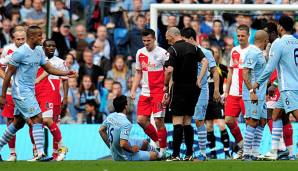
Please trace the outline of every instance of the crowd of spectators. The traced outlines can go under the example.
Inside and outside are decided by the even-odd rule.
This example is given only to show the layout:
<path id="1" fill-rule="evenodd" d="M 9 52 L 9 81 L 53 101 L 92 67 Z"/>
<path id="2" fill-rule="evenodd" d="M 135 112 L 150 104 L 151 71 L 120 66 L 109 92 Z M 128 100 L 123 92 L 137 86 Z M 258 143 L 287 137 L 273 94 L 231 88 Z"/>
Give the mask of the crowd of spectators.
<path id="1" fill-rule="evenodd" d="M 298 0 L 179 0 L 111 0 L 107 1 L 93 0 L 53 0 L 51 8 L 51 37 L 56 43 L 58 56 L 66 61 L 68 68 L 79 72 L 79 78 L 69 78 L 68 108 L 62 111 L 61 123 L 101 123 L 108 114 L 114 111 L 112 101 L 116 96 L 123 95 L 129 96 L 134 74 L 135 56 L 138 49 L 143 47 L 141 32 L 143 28 L 150 27 L 150 3 L 172 4 L 170 3 L 229 4 L 298 4 Z M 282 15 L 289 15 L 296 19 L 294 35 L 298 36 L 298 13 L 286 11 L 282 12 L 266 11 L 246 12 L 202 11 L 190 11 L 170 12 L 164 11 L 158 14 L 158 44 L 166 50 L 169 46 L 165 38 L 165 31 L 170 27 L 186 28 L 191 26 L 197 33 L 197 42 L 203 47 L 211 49 L 222 65 L 229 66 L 231 48 L 238 44 L 235 31 L 238 25 L 245 24 L 250 27 L 250 43 L 253 43 L 256 30 L 265 28 L 267 23 L 272 20 L 276 20 Z M 46 24 L 46 2 L 42 0 L 0 0 L 0 54 L 3 47 L 11 42 L 10 30 L 17 25 L 38 25 L 45 28 Z M 136 122 L 136 101 L 129 100 L 130 116 L 131 121 Z"/>

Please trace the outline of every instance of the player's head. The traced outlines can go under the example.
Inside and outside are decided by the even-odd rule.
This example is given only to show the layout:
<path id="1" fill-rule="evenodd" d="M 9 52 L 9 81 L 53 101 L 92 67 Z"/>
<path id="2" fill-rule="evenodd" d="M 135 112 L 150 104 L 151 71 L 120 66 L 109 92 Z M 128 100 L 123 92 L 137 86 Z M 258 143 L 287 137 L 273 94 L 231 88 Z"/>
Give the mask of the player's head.
<path id="1" fill-rule="evenodd" d="M 142 30 L 142 40 L 144 45 L 148 51 L 152 51 L 154 49 L 155 45 L 155 40 L 156 40 L 155 36 L 155 32 L 154 30 L 145 28 L 145 29 Z"/>
<path id="2" fill-rule="evenodd" d="M 13 29 L 12 34 L 13 40 L 16 46 L 19 47 L 25 43 L 26 39 L 26 35 L 25 28 L 21 26 L 17 26 Z"/>
<path id="3" fill-rule="evenodd" d="M 183 30 L 182 28 L 181 34 L 182 38 L 186 41 L 190 43 L 195 44 L 196 42 L 196 33 L 193 28 L 184 28 Z"/>
<path id="4" fill-rule="evenodd" d="M 249 35 L 250 37 L 249 31 L 249 27 L 246 25 L 239 25 L 237 28 L 237 37 L 239 44 L 241 47 L 245 47 L 249 45 Z"/>
<path id="5" fill-rule="evenodd" d="M 260 49 L 264 50 L 266 47 L 269 41 L 269 36 L 267 32 L 263 30 L 258 30 L 255 35 L 254 42 L 254 44 L 260 48 Z"/>
<path id="6" fill-rule="evenodd" d="M 286 32 L 292 32 L 294 24 L 294 22 L 292 18 L 288 16 L 281 16 L 278 22 L 278 27 L 277 25 L 278 32 L 280 35 L 281 36 Z"/>
<path id="7" fill-rule="evenodd" d="M 127 106 L 128 108 L 127 103 L 127 97 L 123 95 L 117 97 L 113 100 L 113 104 L 115 111 L 116 112 L 121 113 L 125 113 L 126 115 Z"/>
<path id="8" fill-rule="evenodd" d="M 43 33 L 42 29 L 38 26 L 29 26 L 27 30 L 27 36 L 26 34 L 27 38 L 28 42 L 30 42 L 32 45 L 36 46 L 38 45 L 42 45 Z"/>
<path id="9" fill-rule="evenodd" d="M 46 39 L 43 43 L 43 48 L 46 55 L 46 56 L 50 58 L 53 57 L 56 49 L 56 45 L 55 41 L 54 41 L 51 39 Z"/>
<path id="10" fill-rule="evenodd" d="M 267 25 L 267 26 L 266 30 L 269 35 L 269 42 L 272 43 L 277 37 L 278 39 L 278 35 L 277 24 L 274 22 L 269 22 Z"/>
<path id="11" fill-rule="evenodd" d="M 166 39 L 170 45 L 173 45 L 177 40 L 178 39 L 182 38 L 181 37 L 181 34 L 179 29 L 176 27 L 172 27 L 168 29 L 166 33 Z"/>

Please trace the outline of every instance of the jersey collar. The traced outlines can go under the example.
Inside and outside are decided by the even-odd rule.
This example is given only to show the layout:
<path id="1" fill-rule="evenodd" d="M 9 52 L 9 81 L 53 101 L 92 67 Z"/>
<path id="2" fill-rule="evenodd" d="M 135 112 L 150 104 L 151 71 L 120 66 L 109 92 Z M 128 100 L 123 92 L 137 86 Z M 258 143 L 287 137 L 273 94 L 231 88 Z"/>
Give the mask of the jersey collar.
<path id="1" fill-rule="evenodd" d="M 128 117 L 123 113 L 116 113 L 119 115 L 124 117 Z"/>

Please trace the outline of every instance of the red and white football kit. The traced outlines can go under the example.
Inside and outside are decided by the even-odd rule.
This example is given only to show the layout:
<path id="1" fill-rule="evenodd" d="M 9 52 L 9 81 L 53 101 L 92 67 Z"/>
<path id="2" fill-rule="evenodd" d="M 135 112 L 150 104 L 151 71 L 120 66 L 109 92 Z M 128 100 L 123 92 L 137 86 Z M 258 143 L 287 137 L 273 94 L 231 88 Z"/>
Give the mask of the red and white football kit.
<path id="1" fill-rule="evenodd" d="M 248 50 L 251 46 L 249 44 L 249 46 L 243 49 L 242 49 L 238 46 L 234 47 L 231 52 L 230 68 L 233 69 L 232 79 L 230 89 L 228 93 L 228 96 L 226 100 L 225 107 L 225 116 L 230 116 L 237 117 L 241 114 L 239 113 L 245 114 L 245 110 L 244 103 L 242 99 L 242 88 L 243 82 L 242 71 L 243 69 L 242 65 L 244 61 L 245 56 Z"/>
<path id="2" fill-rule="evenodd" d="M 164 94 L 163 87 L 164 89 L 164 68 L 163 66 L 166 60 L 167 61 L 169 57 L 166 50 L 160 47 L 156 46 L 154 50 L 150 51 L 150 52 L 144 47 L 138 50 L 136 56 L 136 70 L 142 70 L 142 79 L 141 83 L 142 87 L 141 95 L 138 102 L 137 113 L 139 115 L 151 116 L 152 115 L 155 117 L 164 117 L 165 111 L 161 104 Z"/>
<path id="3" fill-rule="evenodd" d="M 11 86 L 10 84 L 7 90 L 6 99 L 6 104 L 4 106 L 2 113 L 3 117 L 10 118 L 14 118 L 14 107 L 15 107 L 11 94 Z M 3 48 L 3 51 L 1 55 L 0 64 L 1 68 L 6 69 L 6 67 L 13 53 L 17 48 L 15 44 L 13 43 L 8 45 Z"/>
<path id="4" fill-rule="evenodd" d="M 61 110 L 61 105 L 60 84 L 60 78 L 65 79 L 67 79 L 67 77 L 63 77 L 52 75 L 48 75 L 35 86 L 36 97 L 41 109 L 43 113 L 43 117 L 52 117 L 55 122 L 59 122 L 59 117 Z M 64 60 L 63 60 L 58 57 L 55 56 L 48 60 L 52 65 L 55 68 L 60 70 L 67 71 Z M 44 69 L 40 67 L 38 70 L 37 77 L 39 77 L 44 71 Z"/>

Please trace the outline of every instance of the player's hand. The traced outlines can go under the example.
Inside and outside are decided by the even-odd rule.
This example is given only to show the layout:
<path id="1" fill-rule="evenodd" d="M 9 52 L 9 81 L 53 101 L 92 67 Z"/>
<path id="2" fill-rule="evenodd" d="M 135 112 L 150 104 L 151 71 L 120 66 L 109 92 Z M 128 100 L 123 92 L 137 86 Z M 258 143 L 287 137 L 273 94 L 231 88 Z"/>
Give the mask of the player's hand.
<path id="1" fill-rule="evenodd" d="M 170 96 L 169 93 L 164 93 L 163 99 L 162 100 L 162 104 L 163 108 L 167 108 L 165 107 L 169 104 L 170 100 Z"/>
<path id="2" fill-rule="evenodd" d="M 0 108 L 3 109 L 3 108 L 6 103 L 6 98 L 2 96 L 0 98 Z"/>
<path id="3" fill-rule="evenodd" d="M 70 70 L 67 72 L 67 76 L 70 78 L 76 78 L 78 76 L 77 72 L 73 71 L 74 70 Z"/>
<path id="4" fill-rule="evenodd" d="M 218 103 L 219 101 L 220 103 L 221 97 L 219 91 L 214 91 L 213 98 L 214 101 Z"/>
<path id="5" fill-rule="evenodd" d="M 66 108 L 68 103 L 67 98 L 64 97 L 61 103 L 61 109 L 62 109 Z"/>
<path id="6" fill-rule="evenodd" d="M 136 96 L 136 92 L 135 91 L 131 91 L 130 94 L 131 99 L 134 100 L 135 100 Z"/>
<path id="7" fill-rule="evenodd" d="M 258 103 L 258 99 L 256 94 L 254 93 L 256 92 L 251 92 L 253 93 L 250 93 L 251 102 L 254 104 L 255 102 L 257 104 Z"/>
<path id="8" fill-rule="evenodd" d="M 139 147 L 136 145 L 131 147 L 131 151 L 134 153 L 137 153 L 139 151 Z"/>
<path id="9" fill-rule="evenodd" d="M 268 89 L 268 93 L 269 97 L 274 97 L 276 89 L 277 88 L 273 85 L 271 85 Z"/>

